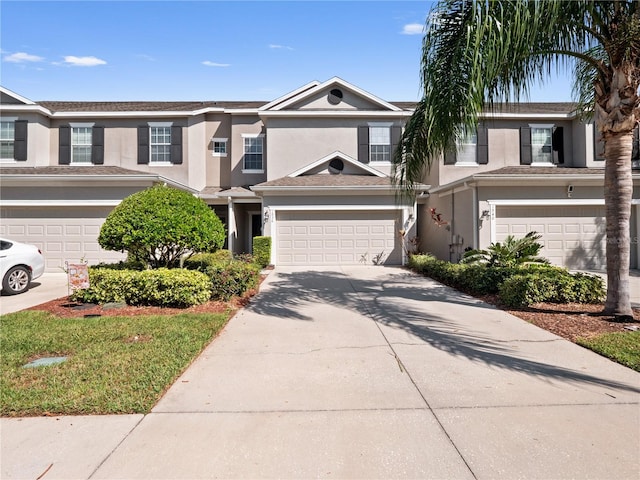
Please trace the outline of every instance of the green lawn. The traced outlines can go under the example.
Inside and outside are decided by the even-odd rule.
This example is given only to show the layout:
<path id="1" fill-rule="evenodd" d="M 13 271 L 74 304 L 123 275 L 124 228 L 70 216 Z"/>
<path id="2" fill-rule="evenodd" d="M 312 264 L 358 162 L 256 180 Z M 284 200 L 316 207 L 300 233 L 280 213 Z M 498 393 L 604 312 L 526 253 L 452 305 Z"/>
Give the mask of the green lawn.
<path id="1" fill-rule="evenodd" d="M 149 412 L 166 390 L 222 328 L 231 316 L 231 312 L 222 314 L 183 314 L 172 316 L 103 317 L 87 318 L 59 318 L 41 311 L 24 311 L 0 316 L 0 344 L 2 351 L 0 362 L 0 415 L 5 416 L 31 416 L 47 414 L 116 414 Z M 68 360 L 61 364 L 31 368 L 22 368 L 26 363 L 38 357 L 68 356 Z"/>
<path id="2" fill-rule="evenodd" d="M 619 363 L 640 372 L 640 331 L 633 332 L 615 333 L 604 334 L 594 338 L 586 339 L 578 339 L 577 343 Z"/>

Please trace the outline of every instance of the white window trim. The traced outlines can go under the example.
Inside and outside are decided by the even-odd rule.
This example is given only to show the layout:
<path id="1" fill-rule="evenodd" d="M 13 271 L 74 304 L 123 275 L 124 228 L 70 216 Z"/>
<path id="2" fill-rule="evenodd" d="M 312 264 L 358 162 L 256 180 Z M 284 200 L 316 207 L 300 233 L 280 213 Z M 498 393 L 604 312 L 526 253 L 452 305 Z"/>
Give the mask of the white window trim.
<path id="1" fill-rule="evenodd" d="M 213 157 L 227 157 L 228 151 L 228 138 L 219 138 L 215 137 L 211 139 L 213 143 L 212 154 Z M 215 152 L 215 144 L 216 142 L 221 143 L 225 143 L 225 153 L 223 153 Z"/>
<path id="2" fill-rule="evenodd" d="M 553 130 L 556 125 L 554 124 L 528 124 L 532 131 L 534 128 L 541 129 L 550 129 L 552 134 L 552 141 L 551 148 L 552 146 L 551 158 L 551 162 L 537 162 L 533 161 L 533 150 L 532 153 L 532 161 L 531 166 L 541 166 L 543 167 L 556 166 L 553 161 Z M 533 141 L 531 137 L 530 141 L 531 143 L 531 147 L 533 147 Z"/>
<path id="3" fill-rule="evenodd" d="M 149 134 L 149 167 L 170 167 L 174 164 L 170 161 L 152 161 L 152 147 L 151 136 L 151 127 L 172 127 L 174 122 L 148 122 Z"/>
<path id="4" fill-rule="evenodd" d="M 71 150 L 70 155 L 70 165 L 77 166 L 93 166 L 93 160 L 90 155 L 91 161 L 87 162 L 74 162 L 73 158 L 74 156 L 74 147 L 73 140 L 71 140 L 71 144 L 70 146 Z M 70 128 L 72 129 L 71 134 L 71 139 L 73 139 L 73 128 L 89 128 L 93 129 L 95 122 L 79 123 L 75 122 L 73 123 L 69 123 Z M 93 147 L 93 131 L 92 133 L 92 143 L 88 146 Z M 75 146 L 80 146 L 79 144 Z"/>
<path id="5" fill-rule="evenodd" d="M 0 121 L 3 122 L 11 122 L 15 123 L 18 119 L 18 117 L 12 117 L 0 116 Z M 14 159 L 6 158 L 8 159 L 0 159 L 0 163 L 5 164 L 14 164 L 21 163 Z M 14 145 L 15 143 L 15 130 L 14 132 Z M 15 155 L 15 149 L 14 151 L 14 157 Z"/>
<path id="6" fill-rule="evenodd" d="M 262 161 L 263 169 L 243 169 L 240 171 L 244 174 L 263 174 L 265 170 L 264 169 L 264 159 L 265 161 L 264 154 L 265 156 L 264 147 L 264 140 L 262 144 L 263 149 L 262 154 Z M 262 133 L 245 133 L 240 135 L 243 138 L 264 138 L 266 136 Z M 244 148 L 244 139 L 243 142 L 243 157 L 245 153 Z M 242 162 L 244 168 L 244 158 Z"/>
<path id="7" fill-rule="evenodd" d="M 391 155 L 391 146 L 392 148 L 391 139 L 391 128 L 395 124 L 392 122 L 368 122 L 367 125 L 370 129 L 372 127 L 389 128 L 389 139 L 390 157 Z M 375 161 L 370 158 L 368 163 L 378 166 L 391 166 L 393 162 L 389 161 Z M 369 140 L 369 150 L 371 147 L 371 143 Z M 371 153 L 368 154 L 371 155 Z"/>

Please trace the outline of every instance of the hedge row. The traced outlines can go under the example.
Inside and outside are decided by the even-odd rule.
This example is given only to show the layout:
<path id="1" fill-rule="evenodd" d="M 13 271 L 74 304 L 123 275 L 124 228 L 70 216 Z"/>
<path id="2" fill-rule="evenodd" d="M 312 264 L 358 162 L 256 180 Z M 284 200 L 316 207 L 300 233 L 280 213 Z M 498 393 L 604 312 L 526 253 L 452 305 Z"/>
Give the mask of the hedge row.
<path id="1" fill-rule="evenodd" d="M 234 259 L 228 250 L 221 250 L 212 254 L 198 254 L 185 261 L 184 268 L 144 270 L 127 269 L 123 264 L 103 264 L 89 269 L 90 288 L 74 292 L 71 298 L 76 301 L 88 302 L 102 304 L 112 302 L 124 302 L 130 305 L 150 305 L 166 307 L 186 307 L 204 303 L 209 300 L 227 300 L 235 296 L 240 296 L 259 284 L 260 266 L 248 261 Z"/>
<path id="2" fill-rule="evenodd" d="M 547 265 L 525 265 L 518 267 L 489 267 L 484 265 L 464 264 L 455 264 L 437 259 L 430 254 L 410 256 L 409 267 L 413 270 L 457 289 L 476 295 L 497 294 L 501 302 L 510 307 L 522 307 L 540 302 L 559 303 L 600 303 L 605 295 L 604 282 L 599 276 L 579 273 L 572 274 L 564 268 Z"/>
<path id="3" fill-rule="evenodd" d="M 204 303 L 211 297 L 210 280 L 204 273 L 180 269 L 170 269 L 164 268 L 139 271 L 106 268 L 102 267 L 93 267 L 89 269 L 90 285 L 89 289 L 77 290 L 72 296 L 73 300 L 78 301 L 102 304 L 112 302 L 124 302 L 130 305 L 150 305 L 166 307 L 185 307 Z"/>

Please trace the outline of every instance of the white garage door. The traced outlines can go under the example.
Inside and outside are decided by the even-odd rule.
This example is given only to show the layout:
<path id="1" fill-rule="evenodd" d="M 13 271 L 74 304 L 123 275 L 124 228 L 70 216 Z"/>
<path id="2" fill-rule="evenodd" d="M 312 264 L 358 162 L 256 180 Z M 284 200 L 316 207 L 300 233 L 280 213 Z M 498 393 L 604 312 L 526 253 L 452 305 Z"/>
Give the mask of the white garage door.
<path id="1" fill-rule="evenodd" d="M 92 264 L 116 261 L 124 259 L 125 255 L 116 252 L 106 251 L 99 246 L 97 240 L 101 225 L 113 207 L 4 207 L 1 211 L 0 235 L 13 240 L 37 245 L 42 251 L 45 258 L 46 272 L 62 272 L 66 262 L 71 263 L 77 263 L 83 259 Z"/>
<path id="2" fill-rule="evenodd" d="M 276 221 L 276 260 L 278 265 L 315 265 L 402 264 L 402 255 L 400 241 L 397 233 L 400 227 L 399 213 L 395 211 L 303 212 L 285 212 L 277 212 Z"/>
<path id="3" fill-rule="evenodd" d="M 498 206 L 496 210 L 496 242 L 502 242 L 507 235 L 512 235 L 519 239 L 531 231 L 536 231 L 542 235 L 541 243 L 545 246 L 540 254 L 554 264 L 573 269 L 606 269 L 606 226 L 604 206 L 526 207 Z"/>

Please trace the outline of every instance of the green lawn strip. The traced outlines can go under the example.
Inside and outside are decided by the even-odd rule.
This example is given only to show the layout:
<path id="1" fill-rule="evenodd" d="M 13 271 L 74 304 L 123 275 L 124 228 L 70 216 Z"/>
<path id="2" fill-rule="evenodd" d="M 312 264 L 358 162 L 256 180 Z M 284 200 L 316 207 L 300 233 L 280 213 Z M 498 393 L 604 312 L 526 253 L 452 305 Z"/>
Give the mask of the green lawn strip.
<path id="1" fill-rule="evenodd" d="M 587 339 L 582 338 L 575 341 L 580 345 L 590 349 L 621 364 L 640 372 L 640 331 L 634 331 L 630 332 L 619 332 L 600 335 L 596 337 Z"/>
<path id="2" fill-rule="evenodd" d="M 73 318 L 60 318 L 40 311 L 24 311 L 0 316 L 0 346 L 2 353 L 0 360 L 0 415 L 5 416 L 31 416 L 48 414 L 108 414 L 147 413 L 166 390 L 222 328 L 232 313 L 212 314 L 183 314 L 172 316 L 157 316 Z M 68 356 L 68 360 L 61 364 L 31 368 L 22 368 L 28 361 L 45 356 Z"/>

